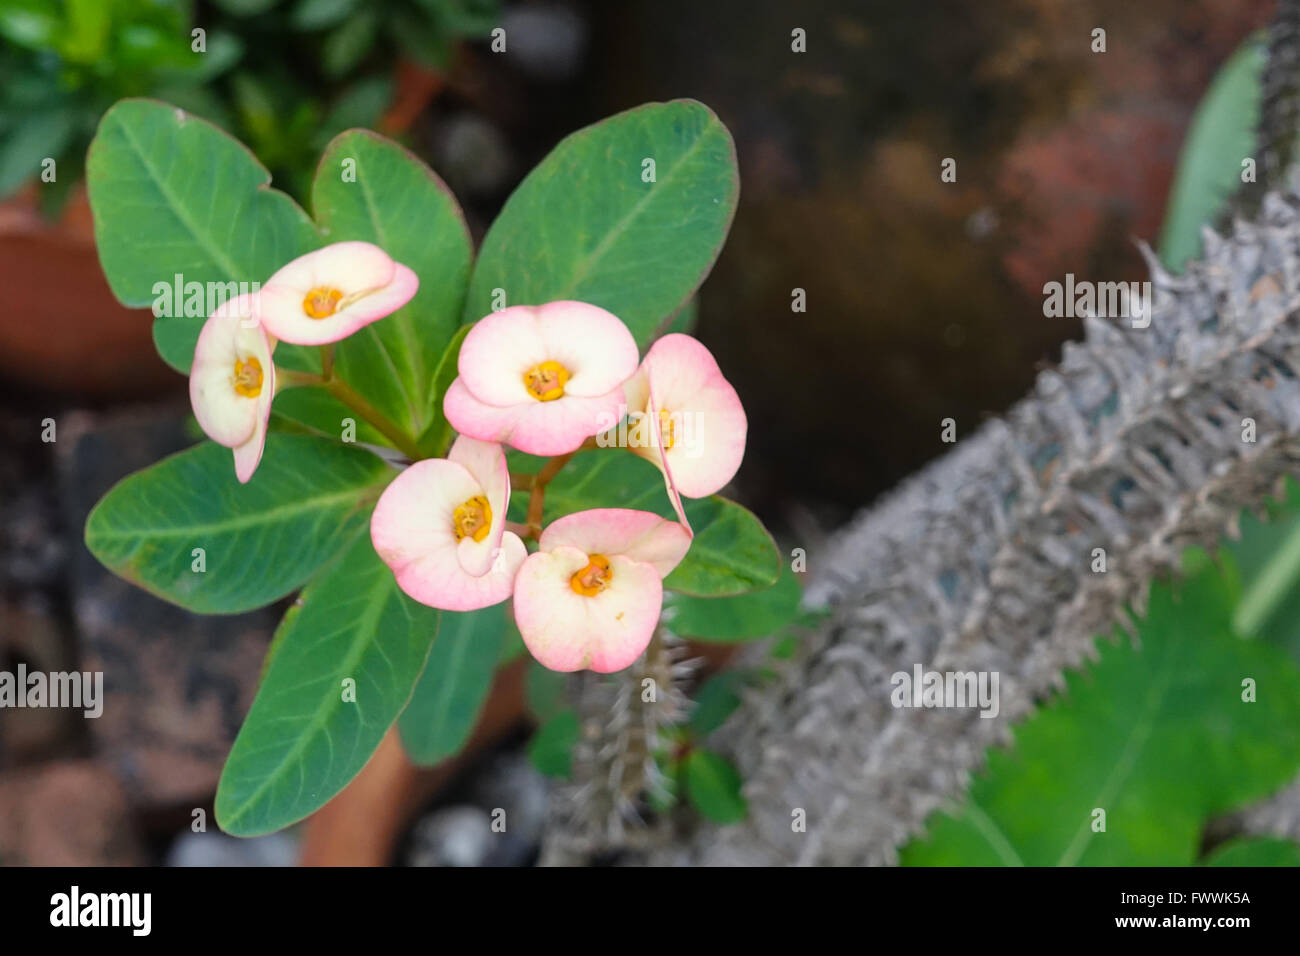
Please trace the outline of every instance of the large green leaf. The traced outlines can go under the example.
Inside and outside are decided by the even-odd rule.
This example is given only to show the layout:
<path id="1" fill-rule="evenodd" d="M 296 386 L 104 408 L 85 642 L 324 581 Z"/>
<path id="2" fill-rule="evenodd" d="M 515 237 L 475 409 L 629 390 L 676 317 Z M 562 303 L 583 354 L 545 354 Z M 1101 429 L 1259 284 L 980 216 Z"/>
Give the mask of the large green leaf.
<path id="1" fill-rule="evenodd" d="M 442 356 L 458 327 L 473 251 L 464 217 L 449 190 L 424 163 L 399 146 L 369 131 L 351 130 L 338 135 L 325 150 L 313 182 L 312 203 L 317 221 L 329 242 L 360 240 L 374 243 L 418 274 L 421 285 L 409 305 L 338 344 L 336 361 L 339 374 L 414 438 L 435 420 L 434 379 Z"/>
<path id="2" fill-rule="evenodd" d="M 278 649 L 223 770 L 215 802 L 216 821 L 230 834 L 249 836 L 271 832 L 302 819 L 332 798 L 361 770 L 410 697 L 438 630 L 438 612 L 408 599 L 397 587 L 392 573 L 377 556 L 367 536 L 361 536 L 342 559 L 312 583 L 281 623 Z"/>
<path id="3" fill-rule="evenodd" d="M 393 472 L 381 460 L 363 449 L 309 436 L 270 433 L 259 469 L 247 486 L 236 481 L 231 450 L 207 441 L 122 480 L 101 500 L 88 516 L 85 535 L 88 548 L 108 569 L 162 598 L 200 613 L 233 613 L 259 607 L 291 593 L 367 526 L 368 508 Z M 196 571 L 194 549 L 201 548 L 204 570 Z"/>
<path id="4" fill-rule="evenodd" d="M 100 261 L 112 291 L 124 305 L 141 308 L 154 305 L 156 283 L 172 284 L 177 273 L 185 283 L 253 283 L 261 283 L 286 262 L 317 247 L 321 243 L 311 219 L 288 196 L 269 187 L 270 175 L 247 148 L 208 122 L 158 101 L 130 99 L 117 103 L 103 116 L 87 157 L 86 173 Z M 170 365 L 191 354 L 204 317 L 157 317 L 156 323 L 182 323 L 154 335 Z M 309 353 L 281 344 L 276 357 L 278 363 L 309 368 Z"/>
<path id="5" fill-rule="evenodd" d="M 486 236 L 472 278 L 464 319 L 473 322 L 493 310 L 493 289 L 504 289 L 508 305 L 575 299 L 599 305 L 620 316 L 643 347 L 695 291 L 710 270 L 723 243 L 735 210 L 739 190 L 733 141 L 727 129 L 707 107 L 692 100 L 645 104 L 567 136 L 524 180 L 506 204 Z M 654 160 L 655 182 L 642 180 L 647 160 Z"/>
<path id="6" fill-rule="evenodd" d="M 1099 660 L 1084 671 L 1067 675 L 1067 690 L 1016 728 L 1013 748 L 990 751 L 987 770 L 974 782 L 963 806 L 930 819 L 926 835 L 903 848 L 902 862 L 917 865 L 1188 865 L 1194 862 L 1206 819 L 1266 795 L 1293 778 L 1300 767 L 1300 670 L 1277 648 L 1233 636 L 1227 619 L 1236 588 L 1211 566 L 1205 566 L 1174 596 L 1166 585 L 1154 587 L 1147 618 L 1139 624 L 1139 649 L 1125 637 L 1101 644 Z M 1243 701 L 1243 680 L 1254 680 L 1256 701 Z M 1105 832 L 1094 832 L 1094 811 L 1105 810 Z"/>
<path id="7" fill-rule="evenodd" d="M 1188 259 L 1200 254 L 1202 226 L 1212 224 L 1222 206 L 1242 185 L 1243 160 L 1255 155 L 1256 130 L 1260 109 L 1262 72 L 1266 53 L 1261 37 L 1253 37 L 1240 47 L 1219 71 L 1197 109 L 1182 147 L 1159 241 L 1160 258 L 1166 267 L 1179 272 Z"/>
<path id="8" fill-rule="evenodd" d="M 686 558 L 665 580 L 664 587 L 687 594 L 708 597 L 723 597 L 768 588 L 776 582 L 781 572 L 780 556 L 770 535 L 756 517 L 740 505 L 717 496 L 683 501 L 695 535 Z M 653 464 L 622 449 L 586 450 L 575 457 L 546 488 L 543 517 L 546 523 L 573 512 L 595 508 L 630 508 L 654 512 L 666 518 L 674 518 L 661 473 Z M 528 493 L 520 491 L 512 496 L 511 519 L 521 521 L 526 513 Z"/>
<path id="9" fill-rule="evenodd" d="M 462 326 L 453 337 L 443 354 L 435 371 L 431 387 L 432 407 L 430 413 L 431 422 L 417 438 L 418 444 L 432 455 L 443 456 L 451 444 L 455 433 L 443 411 L 442 397 L 458 375 L 458 357 L 461 346 L 471 326 Z"/>
<path id="10" fill-rule="evenodd" d="M 675 634 L 698 640 L 725 643 L 741 642 L 773 635 L 797 618 L 802 593 L 797 577 L 786 565 L 777 583 L 768 588 L 732 597 L 718 598 L 705 598 L 674 594 L 665 599 L 666 620 Z"/>
<path id="11" fill-rule="evenodd" d="M 355 427 L 353 437 L 356 442 L 385 446 L 391 445 L 387 438 L 331 393 L 320 387 L 296 387 L 286 389 L 275 396 L 272 423 L 288 421 L 310 432 L 338 441 L 343 439 L 344 422 L 350 419 Z"/>
<path id="12" fill-rule="evenodd" d="M 490 688 L 506 633 L 506 603 L 480 610 L 461 613 L 443 611 L 438 637 L 413 695 L 399 721 L 402 741 L 413 762 L 430 766 L 458 752 L 469 738 Z"/>

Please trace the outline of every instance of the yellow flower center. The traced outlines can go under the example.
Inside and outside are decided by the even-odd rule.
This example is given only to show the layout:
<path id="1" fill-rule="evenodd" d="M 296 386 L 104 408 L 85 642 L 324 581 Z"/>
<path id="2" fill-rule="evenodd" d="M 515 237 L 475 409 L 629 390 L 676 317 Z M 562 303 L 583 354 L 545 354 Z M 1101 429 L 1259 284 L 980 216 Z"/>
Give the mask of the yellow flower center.
<path id="1" fill-rule="evenodd" d="M 671 450 L 675 443 L 675 422 L 671 412 L 662 408 L 659 412 L 659 421 L 661 446 L 664 451 Z"/>
<path id="2" fill-rule="evenodd" d="M 571 576 L 570 585 L 574 592 L 584 596 L 591 597 L 599 593 L 607 586 L 613 575 L 608 557 L 598 554 L 591 554 L 588 565 Z"/>
<path id="3" fill-rule="evenodd" d="M 478 495 L 469 499 L 455 509 L 453 515 L 453 529 L 458 541 L 468 536 L 477 542 L 481 542 L 489 532 L 492 520 L 492 511 L 486 496 Z"/>
<path id="4" fill-rule="evenodd" d="M 344 295 L 340 290 L 330 287 L 320 286 L 312 289 L 305 296 L 303 302 L 303 309 L 306 315 L 314 319 L 323 319 L 335 314 Z"/>
<path id="5" fill-rule="evenodd" d="M 523 378 L 526 388 L 537 400 L 545 402 L 557 399 L 564 395 L 564 388 L 570 376 L 569 371 L 557 362 L 548 360 L 535 366 L 524 373 Z"/>
<path id="6" fill-rule="evenodd" d="M 234 388 L 237 394 L 245 397 L 254 398 L 259 396 L 262 390 L 263 380 L 263 370 L 257 358 L 251 356 L 244 360 L 236 359 L 234 367 Z"/>

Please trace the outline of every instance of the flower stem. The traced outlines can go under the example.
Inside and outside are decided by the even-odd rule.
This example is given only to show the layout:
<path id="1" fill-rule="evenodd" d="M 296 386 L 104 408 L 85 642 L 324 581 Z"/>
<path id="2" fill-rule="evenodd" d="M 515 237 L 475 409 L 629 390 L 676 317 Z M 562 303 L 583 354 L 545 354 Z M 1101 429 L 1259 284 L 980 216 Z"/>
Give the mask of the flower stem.
<path id="1" fill-rule="evenodd" d="M 530 495 L 526 518 L 528 531 L 534 537 L 540 537 L 542 526 L 545 488 L 563 468 L 582 448 L 572 452 L 551 458 L 547 463 L 532 479 L 530 486 Z"/>
<path id="2" fill-rule="evenodd" d="M 382 434 L 412 461 L 417 461 L 426 457 L 411 438 L 398 426 L 386 417 L 342 379 L 332 376 L 327 379 L 321 375 L 276 368 L 277 385 L 282 387 L 315 386 L 322 387 Z"/>

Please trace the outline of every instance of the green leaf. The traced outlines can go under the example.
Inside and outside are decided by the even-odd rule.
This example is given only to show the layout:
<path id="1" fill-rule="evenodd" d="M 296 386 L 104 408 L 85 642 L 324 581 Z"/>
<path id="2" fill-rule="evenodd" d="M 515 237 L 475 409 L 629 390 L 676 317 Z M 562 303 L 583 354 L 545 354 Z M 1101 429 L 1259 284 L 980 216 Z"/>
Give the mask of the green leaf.
<path id="1" fill-rule="evenodd" d="M 248 291 L 289 261 L 321 244 L 311 220 L 287 195 L 269 188 L 270 176 L 249 150 L 211 124 L 161 102 L 135 99 L 120 101 L 103 116 L 88 154 L 86 172 L 99 258 L 112 292 L 127 307 L 151 307 L 163 286 L 172 286 L 178 273 L 184 283 L 248 283 Z M 167 363 L 187 371 L 204 317 L 157 318 L 156 322 L 182 323 L 166 329 L 155 327 L 155 339 Z M 312 353 L 282 343 L 277 350 L 277 363 L 310 368 Z"/>
<path id="2" fill-rule="evenodd" d="M 21 118 L 15 127 L 7 129 L 0 144 L 0 197 L 7 196 L 29 181 L 36 181 L 41 173 L 43 160 L 51 157 L 61 166 L 64 151 L 69 145 L 76 130 L 76 117 L 72 112 L 63 110 L 44 110 L 38 113 Z M 57 170 L 66 176 L 67 170 Z M 53 184 L 40 183 L 42 187 Z"/>
<path id="3" fill-rule="evenodd" d="M 755 678 L 754 672 L 749 670 L 726 670 L 715 675 L 702 683 L 696 693 L 690 719 L 690 727 L 698 735 L 705 736 L 719 728 L 741 703 L 740 690 Z"/>
<path id="4" fill-rule="evenodd" d="M 739 189 L 734 147 L 729 131 L 708 108 L 692 99 L 642 105 L 567 136 L 524 180 L 505 205 L 484 240 L 471 282 L 464 318 L 471 323 L 492 311 L 493 289 L 505 289 L 507 304 L 538 304 L 561 299 L 582 300 L 610 310 L 627 324 L 641 347 L 687 301 L 708 274 L 725 240 L 736 206 Z M 645 160 L 654 160 L 656 182 L 642 181 Z"/>
<path id="5" fill-rule="evenodd" d="M 295 591 L 320 567 L 367 527 L 368 510 L 392 472 L 380 459 L 362 449 L 314 437 L 270 433 L 259 468 L 247 486 L 236 481 L 231 450 L 207 441 L 118 482 L 88 515 L 85 534 L 87 547 L 108 569 L 161 598 L 199 613 L 235 613 L 259 607 Z M 204 571 L 195 571 L 197 547 L 203 549 Z"/>
<path id="6" fill-rule="evenodd" d="M 344 21 L 327 35 L 321 49 L 321 65 L 327 76 L 336 79 L 341 78 L 359 64 L 373 50 L 378 24 L 378 19 L 373 9 L 364 9 Z"/>
<path id="7" fill-rule="evenodd" d="M 1218 867 L 1227 866 L 1274 867 L 1289 866 L 1300 866 L 1300 845 L 1284 839 L 1255 837 L 1235 839 L 1218 847 L 1203 861 L 1201 865 Z"/>
<path id="8" fill-rule="evenodd" d="M 392 446 L 387 438 L 364 420 L 358 417 L 357 413 L 324 389 L 313 387 L 295 387 L 286 389 L 275 396 L 273 407 L 273 423 L 277 417 L 326 438 L 336 441 L 342 441 L 344 420 L 351 419 L 355 424 L 355 442 L 383 446 Z"/>
<path id="9" fill-rule="evenodd" d="M 295 29 L 309 31 L 333 26 L 352 13 L 357 5 L 358 0 L 300 0 L 295 5 L 290 16 L 290 22 Z"/>
<path id="10" fill-rule="evenodd" d="M 568 779 L 572 772 L 572 751 L 578 740 L 579 724 L 576 713 L 572 710 L 565 710 L 548 719 L 537 731 L 529 742 L 527 751 L 530 761 L 539 772 L 546 776 L 559 779 Z"/>
<path id="11" fill-rule="evenodd" d="M 528 665 L 525 677 L 525 698 L 529 711 L 538 721 L 545 722 L 565 709 L 567 701 L 566 693 L 567 679 L 566 674 L 550 670 L 534 660 L 530 660 Z"/>
<path id="12" fill-rule="evenodd" d="M 461 326 L 445 350 L 434 373 L 430 389 L 430 406 L 428 413 L 430 423 L 417 439 L 419 446 L 434 455 L 443 455 L 449 447 L 456 433 L 444 415 L 442 398 L 458 374 L 458 357 L 461 346 L 471 327 Z"/>
<path id="13" fill-rule="evenodd" d="M 744 820 L 748 811 L 747 804 L 741 792 L 743 781 L 738 771 L 730 761 L 715 752 L 705 749 L 695 749 L 688 754 L 684 763 L 685 787 L 689 801 L 704 817 L 718 824 L 731 824 Z"/>
<path id="14" fill-rule="evenodd" d="M 410 697 L 438 630 L 438 612 L 409 599 L 398 590 L 392 573 L 376 555 L 367 536 L 360 536 L 340 561 L 309 586 L 281 624 L 280 644 L 222 772 L 215 803 L 216 820 L 226 832 L 245 837 L 272 832 L 302 819 L 329 801 L 361 770 Z"/>
<path id="15" fill-rule="evenodd" d="M 501 648 L 506 634 L 506 603 L 472 612 L 442 612 L 439 634 L 414 693 L 399 721 L 402 741 L 409 756 L 417 764 L 432 765 L 458 752 L 469 738 L 491 686 Z"/>
<path id="16" fill-rule="evenodd" d="M 161 102 L 137 99 L 120 101 L 104 115 L 87 157 L 87 176 L 100 260 L 115 296 L 128 307 L 147 307 L 155 301 L 154 283 L 171 281 L 180 272 L 186 282 L 262 282 L 284 263 L 319 246 L 319 239 L 309 217 L 286 195 L 269 188 L 270 175 L 244 146 L 209 123 Z"/>
<path id="17" fill-rule="evenodd" d="M 441 180 L 418 159 L 399 146 L 369 131 L 353 130 L 336 136 L 323 155 L 313 184 L 311 205 L 328 241 L 361 240 L 373 243 L 419 274 L 420 290 L 406 307 L 337 344 L 336 363 L 340 375 L 414 437 L 435 423 L 440 394 L 435 395 L 434 382 L 445 352 L 458 329 L 472 253 L 468 229 L 456 201 Z M 355 181 L 344 181 L 344 160 L 354 160 Z"/>
<path id="18" fill-rule="evenodd" d="M 1222 206 L 1241 186 L 1242 160 L 1254 154 L 1261 95 L 1261 80 L 1265 59 L 1265 47 L 1261 37 L 1248 39 L 1219 71 L 1197 109 L 1180 153 L 1159 242 L 1159 255 L 1166 268 L 1179 272 L 1187 260 L 1200 254 L 1202 225 L 1212 224 Z"/>
<path id="19" fill-rule="evenodd" d="M 753 514 L 734 502 L 715 496 L 702 499 L 684 499 L 685 511 L 695 533 L 687 558 L 664 580 L 664 588 L 702 597 L 723 597 L 768 588 L 777 581 L 783 564 L 771 536 Z M 620 449 L 596 449 L 579 453 L 546 488 L 543 519 L 546 524 L 564 515 L 593 508 L 627 508 L 651 511 L 669 519 L 674 517 L 660 471 L 648 461 Z M 512 495 L 511 520 L 524 521 L 529 493 L 520 491 Z"/>
<path id="20" fill-rule="evenodd" d="M 725 643 L 743 642 L 775 634 L 798 617 L 801 589 L 794 573 L 786 564 L 777 583 L 766 589 L 728 598 L 703 598 L 672 594 L 665 601 L 666 622 L 676 634 L 698 640 Z"/>
<path id="21" fill-rule="evenodd" d="M 1211 565 L 1189 580 L 1176 601 L 1167 585 L 1154 587 L 1146 619 L 1139 623 L 1139 649 L 1126 638 L 1100 644 L 1100 658 L 1084 671 L 1067 674 L 1067 690 L 1016 727 L 1014 747 L 989 751 L 987 770 L 973 783 L 964 806 L 930 819 L 926 835 L 902 849 L 902 862 L 914 865 L 1184 865 L 1193 863 L 1207 818 L 1265 796 L 1295 777 L 1300 765 L 1300 671 L 1276 648 L 1232 636 L 1228 622 L 1231 588 Z M 1243 680 L 1256 681 L 1256 702 L 1243 701 Z M 1097 808 L 1106 812 L 1105 833 L 1092 830 Z"/>

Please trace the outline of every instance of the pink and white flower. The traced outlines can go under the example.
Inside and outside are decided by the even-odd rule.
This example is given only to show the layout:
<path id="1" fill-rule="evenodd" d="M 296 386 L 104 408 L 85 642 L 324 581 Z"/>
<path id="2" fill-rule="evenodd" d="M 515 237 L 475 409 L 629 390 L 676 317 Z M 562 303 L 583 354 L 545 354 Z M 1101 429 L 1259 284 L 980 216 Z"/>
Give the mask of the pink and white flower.
<path id="1" fill-rule="evenodd" d="M 227 301 L 208 318 L 199 335 L 189 381 L 191 403 L 200 427 L 213 441 L 233 449 L 236 475 L 240 483 L 247 483 L 260 463 L 275 387 L 275 370 L 272 358 L 273 344 L 257 321 L 257 296 L 243 295 Z"/>
<path id="2" fill-rule="evenodd" d="M 528 553 L 518 535 L 504 530 L 510 490 L 509 475 L 502 446 L 461 435 L 453 445 L 446 459 L 427 459 L 411 465 L 388 486 L 379 498 L 371 519 L 371 539 L 378 555 L 394 572 L 399 588 L 420 603 L 445 610 L 469 611 L 500 603 L 510 595 L 516 573 Z"/>
<path id="3" fill-rule="evenodd" d="M 693 337 L 675 333 L 664 336 L 653 344 L 635 375 L 623 386 L 630 418 L 641 414 L 649 428 L 649 441 L 631 444 L 631 450 L 654 463 L 663 472 L 670 500 L 682 523 L 687 524 L 681 497 L 702 498 L 721 490 L 734 476 L 743 458 L 747 434 L 747 418 L 735 389 L 727 382 L 710 351 Z"/>
<path id="4" fill-rule="evenodd" d="M 416 294 L 419 279 L 411 269 L 393 260 L 379 247 L 362 241 L 346 241 L 333 244 L 295 259 L 274 273 L 261 287 L 262 320 L 270 334 L 283 341 L 301 345 L 321 345 L 341 340 L 364 326 L 383 318 L 405 305 Z"/>
<path id="5" fill-rule="evenodd" d="M 587 668 L 603 674 L 631 665 L 647 647 L 659 619 L 663 595 L 662 581 L 686 555 L 692 539 L 681 525 L 649 512 L 625 509 L 596 509 L 568 515 L 550 524 L 539 537 L 539 551 L 526 558 L 515 579 L 514 616 L 526 647 L 541 664 L 552 670 L 566 672 Z"/>
<path id="6" fill-rule="evenodd" d="M 622 399 L 621 385 L 636 369 L 638 353 L 634 339 L 622 321 L 604 309 L 582 302 L 558 301 L 539 306 L 513 306 L 482 318 L 465 337 L 458 359 L 459 375 L 444 396 L 444 412 L 456 431 L 485 440 L 505 442 L 530 454 L 549 456 L 573 452 L 613 414 L 616 418 Z"/>

